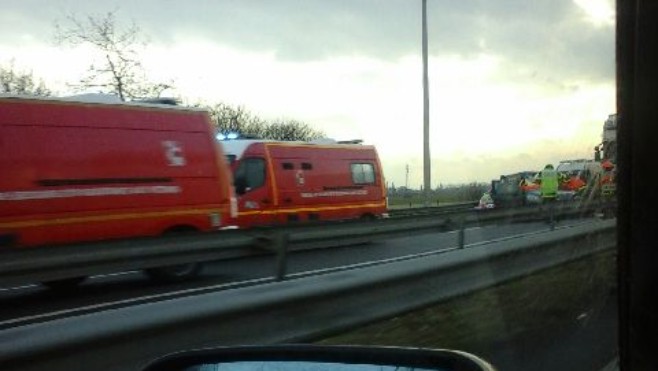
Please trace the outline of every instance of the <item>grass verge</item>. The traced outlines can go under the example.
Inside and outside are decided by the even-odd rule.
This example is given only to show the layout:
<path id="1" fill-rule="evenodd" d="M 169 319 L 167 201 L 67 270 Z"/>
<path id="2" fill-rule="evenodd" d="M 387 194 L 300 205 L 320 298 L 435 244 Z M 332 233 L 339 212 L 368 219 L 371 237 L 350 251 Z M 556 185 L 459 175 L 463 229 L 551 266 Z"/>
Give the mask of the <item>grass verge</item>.
<path id="1" fill-rule="evenodd" d="M 487 289 L 466 295 L 419 310 L 395 317 L 388 320 L 368 325 L 350 332 L 319 340 L 319 344 L 346 344 L 402 346 L 459 349 L 485 355 L 494 344 L 541 334 L 545 331 L 552 331 L 588 319 L 609 300 L 616 287 L 616 253 L 605 252 L 584 259 L 549 269 Z"/>

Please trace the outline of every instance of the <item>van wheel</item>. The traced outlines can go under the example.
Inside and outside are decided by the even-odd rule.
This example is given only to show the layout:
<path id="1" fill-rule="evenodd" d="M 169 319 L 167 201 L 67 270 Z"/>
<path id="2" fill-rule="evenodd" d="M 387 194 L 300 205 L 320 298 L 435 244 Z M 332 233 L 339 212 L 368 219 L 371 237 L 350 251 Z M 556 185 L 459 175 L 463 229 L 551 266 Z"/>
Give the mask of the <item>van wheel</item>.
<path id="1" fill-rule="evenodd" d="M 159 281 L 168 282 L 176 282 L 181 281 L 195 277 L 198 275 L 202 268 L 202 263 L 189 263 L 185 264 L 145 269 L 144 272 L 149 278 Z"/>
<path id="2" fill-rule="evenodd" d="M 202 263 L 186 263 L 188 264 L 183 264 L 161 267 L 149 268 L 144 270 L 144 273 L 150 278 L 157 281 L 166 282 L 177 282 L 196 277 L 202 269 Z M 186 226 L 177 227 L 171 228 L 163 233 L 163 236 L 170 236 L 195 233 L 197 231 L 194 227 Z"/>
<path id="3" fill-rule="evenodd" d="M 86 278 L 84 275 L 80 277 L 75 277 L 50 281 L 47 281 L 40 283 L 44 286 L 52 290 L 63 291 L 72 290 L 78 287 Z"/>

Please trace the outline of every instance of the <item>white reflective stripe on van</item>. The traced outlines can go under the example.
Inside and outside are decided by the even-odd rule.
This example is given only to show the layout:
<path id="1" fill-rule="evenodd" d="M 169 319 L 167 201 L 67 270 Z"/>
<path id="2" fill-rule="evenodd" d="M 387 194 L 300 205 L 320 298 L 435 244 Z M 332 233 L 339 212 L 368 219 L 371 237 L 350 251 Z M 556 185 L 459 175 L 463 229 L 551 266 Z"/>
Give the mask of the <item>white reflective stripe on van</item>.
<path id="1" fill-rule="evenodd" d="M 182 192 L 180 186 L 135 186 L 133 187 L 113 187 L 91 188 L 76 188 L 52 190 L 24 191 L 0 192 L 0 201 L 6 201 L 32 200 L 83 197 L 118 196 L 144 194 L 174 194 Z"/>

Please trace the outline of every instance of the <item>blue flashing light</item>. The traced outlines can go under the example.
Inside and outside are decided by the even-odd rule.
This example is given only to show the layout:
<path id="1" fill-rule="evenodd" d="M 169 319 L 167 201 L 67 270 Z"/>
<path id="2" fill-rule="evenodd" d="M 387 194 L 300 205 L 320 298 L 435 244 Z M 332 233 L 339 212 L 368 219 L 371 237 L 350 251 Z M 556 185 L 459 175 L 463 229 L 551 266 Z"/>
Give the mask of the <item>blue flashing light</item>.
<path id="1" fill-rule="evenodd" d="M 226 140 L 231 140 L 238 139 L 240 134 L 231 132 L 232 133 L 218 133 L 216 136 L 217 140 L 223 141 Z"/>

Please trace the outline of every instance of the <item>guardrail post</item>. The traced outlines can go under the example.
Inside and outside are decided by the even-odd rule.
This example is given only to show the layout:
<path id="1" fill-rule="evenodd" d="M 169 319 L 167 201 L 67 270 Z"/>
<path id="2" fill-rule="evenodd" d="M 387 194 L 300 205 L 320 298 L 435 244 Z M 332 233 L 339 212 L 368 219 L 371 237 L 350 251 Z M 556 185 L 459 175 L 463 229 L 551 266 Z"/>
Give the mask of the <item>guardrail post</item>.
<path id="1" fill-rule="evenodd" d="M 277 281 L 281 281 L 285 279 L 287 268 L 287 261 L 289 238 L 289 233 L 277 231 L 266 231 L 268 232 L 256 237 L 256 245 L 257 247 L 276 254 L 276 263 L 274 276 Z"/>
<path id="2" fill-rule="evenodd" d="M 551 202 L 548 207 L 549 209 L 549 222 L 550 230 L 553 231 L 555 230 L 556 221 L 555 220 L 555 210 L 556 206 L 555 202 L 557 202 L 555 200 Z"/>
<path id="3" fill-rule="evenodd" d="M 464 248 L 465 240 L 465 226 L 464 219 L 462 216 L 459 220 L 458 232 L 457 237 L 457 242 L 459 250 Z"/>
<path id="4" fill-rule="evenodd" d="M 277 254 L 276 273 L 276 280 L 280 281 L 284 280 L 287 270 L 287 259 L 288 245 L 289 237 L 287 233 L 276 233 L 274 237 L 274 248 Z"/>

